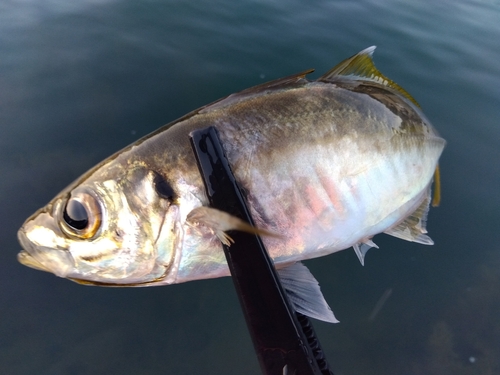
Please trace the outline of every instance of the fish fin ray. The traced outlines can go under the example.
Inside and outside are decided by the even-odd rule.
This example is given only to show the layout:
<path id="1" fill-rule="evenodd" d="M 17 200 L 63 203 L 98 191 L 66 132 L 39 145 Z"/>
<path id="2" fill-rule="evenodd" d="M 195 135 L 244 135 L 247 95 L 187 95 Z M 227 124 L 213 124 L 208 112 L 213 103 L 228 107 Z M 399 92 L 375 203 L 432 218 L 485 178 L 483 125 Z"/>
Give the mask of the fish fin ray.
<path id="1" fill-rule="evenodd" d="M 296 311 L 303 314 L 316 319 L 332 323 L 337 323 L 338 321 L 335 317 L 331 309 L 327 303 L 322 293 L 318 282 L 311 273 L 307 267 L 300 262 L 297 262 L 287 267 L 277 270 L 282 284 L 287 293 L 289 299 L 293 304 Z"/>
<path id="2" fill-rule="evenodd" d="M 352 246 L 362 266 L 364 266 L 364 261 L 367 251 L 373 247 L 375 248 L 379 248 L 374 242 L 369 239 L 364 241 L 363 241 Z"/>
<path id="3" fill-rule="evenodd" d="M 281 88 L 285 86 L 296 84 L 306 77 L 310 73 L 314 72 L 314 69 L 307 69 L 307 70 L 284 77 L 280 78 L 267 82 L 252 87 L 239 92 L 238 94 L 258 93 L 264 91 L 277 88 Z"/>
<path id="4" fill-rule="evenodd" d="M 374 82 L 390 88 L 400 93 L 418 107 L 420 107 L 418 103 L 409 93 L 396 83 L 382 74 L 375 66 L 372 59 L 373 52 L 375 51 L 376 46 L 371 46 L 361 51 L 355 55 L 343 61 L 319 78 L 318 81 L 334 83 L 346 78 L 358 80 Z"/>
<path id="5" fill-rule="evenodd" d="M 312 73 L 315 69 L 310 69 L 285 77 L 260 84 L 230 95 L 211 104 L 201 109 L 199 113 L 211 112 L 212 110 L 222 108 L 239 101 L 242 98 L 248 98 L 249 96 L 256 95 L 266 92 L 287 88 L 296 87 L 308 82 L 305 78 L 306 75 Z"/>
<path id="6" fill-rule="evenodd" d="M 440 171 L 439 164 L 437 164 L 434 175 L 434 193 L 432 201 L 432 206 L 435 207 L 439 206 L 441 199 L 441 184 Z"/>
<path id="7" fill-rule="evenodd" d="M 384 232 L 385 233 L 398 238 L 412 242 L 428 245 L 433 245 L 434 243 L 430 237 L 426 235 L 427 232 L 426 227 L 427 217 L 431 200 L 431 193 L 429 188 L 424 200 L 416 210 L 402 221 Z"/>
<path id="8" fill-rule="evenodd" d="M 281 237 L 281 236 L 273 232 L 265 230 L 266 229 L 257 228 L 226 212 L 209 207 L 202 206 L 194 209 L 187 215 L 186 222 L 189 225 L 193 227 L 204 226 L 215 234 L 223 244 L 230 246 L 234 241 L 226 232 L 230 230 L 236 230 L 259 235 L 275 237 Z"/>

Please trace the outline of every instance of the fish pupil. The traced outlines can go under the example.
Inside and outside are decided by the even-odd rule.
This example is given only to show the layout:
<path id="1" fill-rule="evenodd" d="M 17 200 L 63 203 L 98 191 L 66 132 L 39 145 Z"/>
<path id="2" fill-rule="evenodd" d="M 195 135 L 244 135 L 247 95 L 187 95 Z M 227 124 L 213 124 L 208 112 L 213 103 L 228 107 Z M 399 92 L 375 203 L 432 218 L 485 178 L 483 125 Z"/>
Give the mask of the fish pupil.
<path id="1" fill-rule="evenodd" d="M 72 199 L 68 201 L 63 214 L 63 217 L 66 223 L 71 227 L 77 230 L 82 230 L 86 228 L 88 224 L 89 220 L 87 211 L 83 204 L 76 200 Z"/>

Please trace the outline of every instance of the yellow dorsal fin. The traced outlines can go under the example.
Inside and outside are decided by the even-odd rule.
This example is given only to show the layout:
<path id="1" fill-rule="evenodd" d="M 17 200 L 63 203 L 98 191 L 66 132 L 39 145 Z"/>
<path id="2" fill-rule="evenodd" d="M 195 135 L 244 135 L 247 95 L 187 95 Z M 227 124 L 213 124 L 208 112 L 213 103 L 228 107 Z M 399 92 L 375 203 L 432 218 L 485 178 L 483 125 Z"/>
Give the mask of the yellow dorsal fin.
<path id="1" fill-rule="evenodd" d="M 375 66 L 372 59 L 372 56 L 376 46 L 372 46 L 365 49 L 353 56 L 343 61 L 319 78 L 318 81 L 334 82 L 338 81 L 340 77 L 349 78 L 356 80 L 361 80 L 374 82 L 390 88 L 400 93 L 418 107 L 420 107 L 416 100 L 405 90 L 396 83 L 383 75 Z"/>
<path id="2" fill-rule="evenodd" d="M 435 207 L 439 206 L 441 198 L 441 189 L 440 172 L 439 165 L 437 165 L 436 168 L 434 175 L 434 192 L 432 202 L 432 206 Z"/>

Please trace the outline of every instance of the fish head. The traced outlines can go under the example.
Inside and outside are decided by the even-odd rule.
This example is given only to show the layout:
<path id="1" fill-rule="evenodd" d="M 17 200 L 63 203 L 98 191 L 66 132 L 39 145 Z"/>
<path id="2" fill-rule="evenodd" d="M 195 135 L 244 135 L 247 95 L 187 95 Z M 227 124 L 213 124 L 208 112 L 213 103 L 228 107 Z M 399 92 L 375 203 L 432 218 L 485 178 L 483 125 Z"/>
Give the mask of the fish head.
<path id="1" fill-rule="evenodd" d="M 28 218 L 19 231 L 18 238 L 24 249 L 18 254 L 18 259 L 22 264 L 85 284 L 127 286 L 148 284 L 164 278 L 171 267 L 179 237 L 178 228 L 178 207 L 172 203 L 171 191 L 163 178 L 157 173 L 142 165 L 130 165 L 126 168 L 116 168 L 116 161 L 88 174 L 56 196 L 49 204 Z"/>

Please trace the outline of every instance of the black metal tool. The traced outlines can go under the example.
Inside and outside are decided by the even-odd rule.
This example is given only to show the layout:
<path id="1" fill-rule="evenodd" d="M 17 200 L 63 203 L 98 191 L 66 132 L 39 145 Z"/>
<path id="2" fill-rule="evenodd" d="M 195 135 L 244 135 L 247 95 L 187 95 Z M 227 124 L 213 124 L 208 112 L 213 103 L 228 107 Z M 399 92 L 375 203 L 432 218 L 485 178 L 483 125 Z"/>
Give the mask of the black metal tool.
<path id="1" fill-rule="evenodd" d="M 228 234 L 233 238 L 234 242 L 230 247 L 223 246 L 232 277 L 262 371 L 266 375 L 298 374 L 302 375 L 333 375 L 329 368 L 313 329 L 307 317 L 296 312 L 288 300 L 272 262 L 259 236 L 238 231 L 232 231 Z M 191 132 L 190 139 L 206 189 L 209 201 L 211 206 L 253 224 L 249 211 L 223 151 L 216 129 L 210 127 Z"/>

